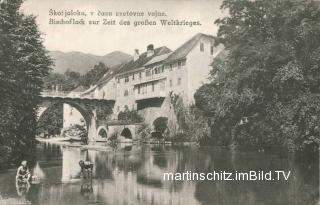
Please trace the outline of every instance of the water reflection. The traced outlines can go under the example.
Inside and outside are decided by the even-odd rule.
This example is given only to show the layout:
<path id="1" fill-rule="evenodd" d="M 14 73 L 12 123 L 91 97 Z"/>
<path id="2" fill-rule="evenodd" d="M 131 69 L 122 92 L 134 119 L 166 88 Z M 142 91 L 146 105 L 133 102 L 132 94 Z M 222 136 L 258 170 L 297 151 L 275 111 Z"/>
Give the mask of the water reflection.
<path id="1" fill-rule="evenodd" d="M 14 187 L 12 192 L 12 178 L 10 174 L 0 175 L 0 195 L 5 199 L 25 200 L 33 204 L 63 205 L 72 204 L 79 205 L 93 203 L 97 204 L 130 205 L 140 204 L 153 205 L 210 205 L 232 205 L 236 204 L 253 205 L 313 205 L 318 203 L 319 195 L 319 164 L 299 164 L 291 160 L 274 155 L 269 155 L 261 153 L 231 151 L 224 149 L 208 147 L 200 148 L 194 146 L 180 147 L 154 146 L 125 146 L 117 150 L 103 151 L 87 150 L 77 146 L 53 145 L 43 145 L 37 150 L 39 167 L 34 170 L 42 168 L 43 176 L 41 183 L 33 184 L 19 197 Z M 163 172 L 211 172 L 215 170 L 236 171 L 263 170 L 291 170 L 293 176 L 287 181 L 272 182 L 206 181 L 162 181 Z M 80 177 L 79 160 L 90 161 L 94 163 L 93 172 L 93 178 L 85 179 Z"/>

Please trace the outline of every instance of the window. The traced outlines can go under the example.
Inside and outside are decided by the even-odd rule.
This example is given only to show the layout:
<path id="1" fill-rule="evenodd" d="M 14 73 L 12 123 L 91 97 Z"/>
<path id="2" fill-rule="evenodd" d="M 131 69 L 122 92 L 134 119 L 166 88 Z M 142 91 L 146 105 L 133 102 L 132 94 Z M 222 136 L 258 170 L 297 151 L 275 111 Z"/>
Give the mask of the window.
<path id="1" fill-rule="evenodd" d="M 165 90 L 165 81 L 161 81 L 160 85 L 160 89 L 161 91 Z"/>
<path id="2" fill-rule="evenodd" d="M 174 70 L 173 69 L 173 65 L 171 63 L 170 65 L 170 71 Z"/>
<path id="3" fill-rule="evenodd" d="M 149 69 L 148 71 L 147 69 L 146 74 L 147 77 L 151 75 L 151 73 Z"/>
<path id="4" fill-rule="evenodd" d="M 178 63 L 178 69 L 180 69 L 182 65 L 182 62 L 180 60 Z"/>
<path id="5" fill-rule="evenodd" d="M 118 78 L 117 81 L 117 83 L 120 83 L 120 78 Z"/>
<path id="6" fill-rule="evenodd" d="M 120 106 L 117 107 L 118 113 L 120 110 Z"/>
<path id="7" fill-rule="evenodd" d="M 125 78 L 125 82 L 129 82 L 129 77 L 127 75 Z"/>
<path id="8" fill-rule="evenodd" d="M 103 91 L 103 98 L 105 98 L 105 91 Z"/>
<path id="9" fill-rule="evenodd" d="M 172 86 L 172 79 L 170 79 L 169 84 L 171 88 Z"/>
<path id="10" fill-rule="evenodd" d="M 178 78 L 177 85 L 181 85 L 181 78 Z"/>
<path id="11" fill-rule="evenodd" d="M 155 88 L 155 86 L 153 82 L 152 84 L 152 92 L 154 92 Z"/>
<path id="12" fill-rule="evenodd" d="M 129 95 L 129 91 L 127 90 L 124 91 L 124 96 L 128 96 Z"/>
<path id="13" fill-rule="evenodd" d="M 142 90 L 143 94 L 147 94 L 147 87 L 148 89 L 147 84 L 144 84 L 142 88 Z"/>
<path id="14" fill-rule="evenodd" d="M 204 50 L 204 43 L 200 43 L 200 51 L 203 52 Z"/>
<path id="15" fill-rule="evenodd" d="M 135 78 L 135 74 L 132 75 L 132 80 L 136 79 Z"/>
<path id="16" fill-rule="evenodd" d="M 212 44 L 210 47 L 210 54 L 213 55 L 214 48 Z"/>
<path id="17" fill-rule="evenodd" d="M 141 91 L 140 90 L 140 86 L 138 86 L 138 93 L 139 95 Z"/>
<path id="18" fill-rule="evenodd" d="M 139 72 L 139 78 L 142 78 L 142 74 L 143 73 Z"/>
<path id="19" fill-rule="evenodd" d="M 161 69 L 163 73 L 165 68 L 163 64 L 161 68 Z"/>

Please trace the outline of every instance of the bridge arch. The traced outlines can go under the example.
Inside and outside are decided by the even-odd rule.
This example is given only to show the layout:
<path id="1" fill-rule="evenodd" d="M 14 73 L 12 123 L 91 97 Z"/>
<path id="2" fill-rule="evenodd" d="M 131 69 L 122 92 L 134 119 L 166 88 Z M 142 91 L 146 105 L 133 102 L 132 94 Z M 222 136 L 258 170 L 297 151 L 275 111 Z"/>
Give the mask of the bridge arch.
<path id="1" fill-rule="evenodd" d="M 121 132 L 121 134 L 120 135 L 128 139 L 132 139 L 133 138 L 132 131 L 127 127 L 125 127 Z"/>
<path id="2" fill-rule="evenodd" d="M 105 126 L 100 126 L 97 131 L 97 136 L 101 137 L 102 138 L 108 138 L 108 128 Z"/>
<path id="3" fill-rule="evenodd" d="M 54 101 L 47 100 L 43 100 L 42 104 L 39 107 L 37 122 L 39 122 L 43 116 L 49 114 L 50 108 L 52 108 L 59 105 L 67 104 L 69 105 L 78 111 L 79 111 L 85 122 L 85 127 L 86 125 L 87 132 L 89 132 L 90 125 L 92 124 L 92 121 L 91 121 L 93 114 L 90 110 L 87 109 L 85 105 L 82 105 L 78 103 L 75 101 L 64 99 L 59 99 L 57 100 L 52 100 Z M 89 133 L 88 136 L 89 138 Z"/>

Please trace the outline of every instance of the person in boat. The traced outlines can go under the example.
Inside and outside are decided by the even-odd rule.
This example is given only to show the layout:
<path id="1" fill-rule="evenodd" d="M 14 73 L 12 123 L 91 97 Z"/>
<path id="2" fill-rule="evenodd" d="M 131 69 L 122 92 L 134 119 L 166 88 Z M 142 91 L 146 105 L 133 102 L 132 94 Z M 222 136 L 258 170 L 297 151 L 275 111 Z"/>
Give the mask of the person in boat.
<path id="1" fill-rule="evenodd" d="M 17 168 L 16 180 L 20 182 L 29 182 L 31 177 L 30 171 L 29 170 L 27 166 L 27 160 L 26 162 L 25 160 L 21 162 L 21 166 L 19 166 L 18 170 Z"/>

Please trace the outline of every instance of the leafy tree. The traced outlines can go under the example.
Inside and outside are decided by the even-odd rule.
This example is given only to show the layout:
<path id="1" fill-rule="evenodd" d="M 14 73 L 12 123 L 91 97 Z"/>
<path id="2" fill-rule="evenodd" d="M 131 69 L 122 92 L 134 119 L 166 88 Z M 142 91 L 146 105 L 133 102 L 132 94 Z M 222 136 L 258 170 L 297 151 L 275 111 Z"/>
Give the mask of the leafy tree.
<path id="1" fill-rule="evenodd" d="M 124 111 L 120 111 L 118 114 L 118 120 L 121 120 L 131 122 L 138 123 L 143 122 L 143 117 L 140 115 L 139 114 L 136 110 L 128 110 L 130 109 L 126 106 Z"/>
<path id="2" fill-rule="evenodd" d="M 161 134 L 164 133 L 167 128 L 168 120 L 168 118 L 166 117 L 160 117 L 156 119 L 153 123 L 153 125 L 155 129 L 155 131 L 161 133 Z"/>
<path id="3" fill-rule="evenodd" d="M 109 69 L 105 64 L 100 62 L 99 64 L 95 65 L 93 69 L 89 71 L 84 75 L 82 76 L 80 81 L 80 85 L 88 87 L 93 84 L 97 82 L 103 75 L 109 71 Z"/>
<path id="4" fill-rule="evenodd" d="M 44 87 L 45 89 L 50 90 L 56 86 L 60 86 L 58 87 L 63 91 L 71 91 L 78 87 L 79 86 L 89 87 L 93 84 L 97 82 L 105 73 L 109 71 L 109 67 L 108 69 L 104 64 L 100 62 L 100 63 L 96 65 L 89 71 L 86 74 L 82 75 L 78 72 L 72 71 L 69 69 L 63 74 L 56 73 L 52 72 L 45 78 L 44 83 L 45 81 Z"/>
<path id="5" fill-rule="evenodd" d="M 319 37 L 320 27 L 320 11 L 319 4 L 313 1 L 271 0 L 259 0 L 255 1 L 245 0 L 240 1 L 230 0 L 224 0 L 221 8 L 229 11 L 229 15 L 215 21 L 219 28 L 216 40 L 216 44 L 222 43 L 225 48 L 226 55 L 222 58 L 215 60 L 211 74 L 211 83 L 200 88 L 196 94 L 196 105 L 203 110 L 210 111 L 212 118 L 212 124 L 216 137 L 222 132 L 227 140 L 227 144 L 232 142 L 254 146 L 284 145 L 289 148 L 298 149 L 303 148 L 307 144 L 319 145 L 320 107 L 320 101 L 319 97 L 320 85 L 319 67 L 320 63 L 320 41 Z"/>
<path id="6" fill-rule="evenodd" d="M 47 75 L 52 62 L 42 44 L 42 40 L 34 16 L 28 15 L 23 15 L 19 10 L 23 0 L 11 0 L 1 5 L 0 10 L 0 93 L 1 97 L 0 102 L 0 145 L 9 147 L 12 151 L 10 159 L 16 160 L 22 157 L 26 157 L 31 152 L 25 151 L 31 147 L 34 141 L 36 121 L 37 106 L 40 101 L 39 95 L 42 89 L 43 82 L 43 78 Z"/>
<path id="7" fill-rule="evenodd" d="M 63 127 L 63 104 L 58 104 L 58 105 L 51 107 L 44 111 L 37 123 L 37 135 L 44 133 L 48 134 L 50 136 L 56 135 L 60 135 L 60 133 Z"/>

